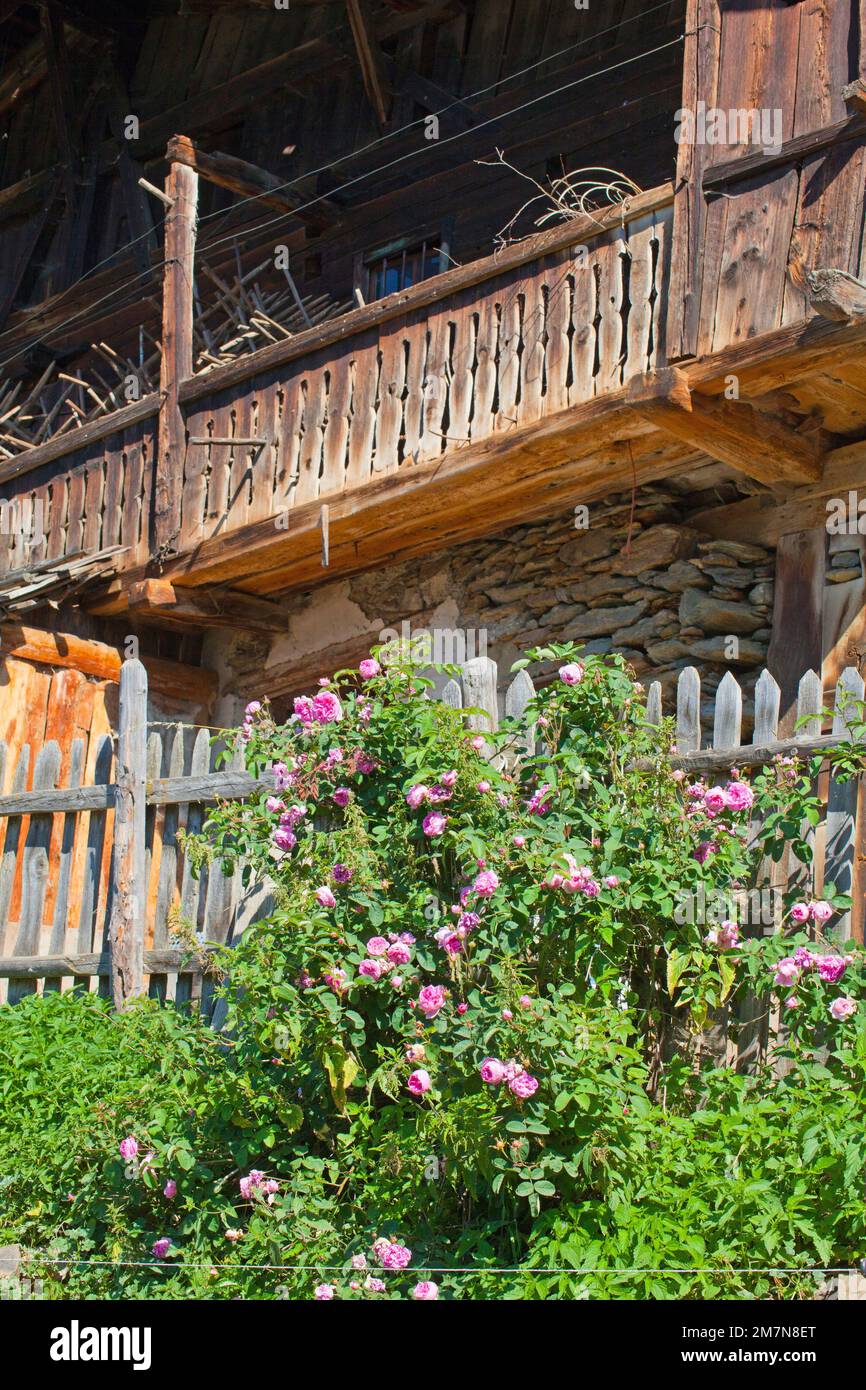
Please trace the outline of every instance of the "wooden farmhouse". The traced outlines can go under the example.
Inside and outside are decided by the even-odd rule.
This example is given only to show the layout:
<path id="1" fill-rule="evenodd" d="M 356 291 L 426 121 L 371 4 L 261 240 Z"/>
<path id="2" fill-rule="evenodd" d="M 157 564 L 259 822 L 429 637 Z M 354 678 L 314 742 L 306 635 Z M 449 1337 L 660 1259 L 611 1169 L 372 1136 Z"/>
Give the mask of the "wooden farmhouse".
<path id="1" fill-rule="evenodd" d="M 744 734 L 753 727 L 755 677 L 766 666 L 781 688 L 778 734 L 791 733 L 802 673 L 818 672 L 828 705 L 842 671 L 866 662 L 866 257 L 866 5 L 860 0 L 306 0 L 39 0 L 0 0 L 0 740 L 5 761 L 0 796 L 109 782 L 121 661 L 137 653 L 146 667 L 153 725 L 229 726 L 248 699 L 268 696 L 282 714 L 293 697 L 395 633 L 430 633 L 434 656 L 449 662 L 484 654 L 498 662 L 501 702 L 515 656 L 542 641 L 583 641 L 591 652 L 622 651 L 642 680 L 671 691 L 685 667 L 700 671 L 704 715 L 728 672 L 743 690 Z M 26 816 L 0 865 L 0 918 L 20 921 Z M 48 929 L 82 872 L 76 847 L 63 883 L 51 871 L 30 936 Z M 63 848 L 60 822 L 46 829 L 46 862 Z M 184 771 L 184 748 L 156 777 Z"/>

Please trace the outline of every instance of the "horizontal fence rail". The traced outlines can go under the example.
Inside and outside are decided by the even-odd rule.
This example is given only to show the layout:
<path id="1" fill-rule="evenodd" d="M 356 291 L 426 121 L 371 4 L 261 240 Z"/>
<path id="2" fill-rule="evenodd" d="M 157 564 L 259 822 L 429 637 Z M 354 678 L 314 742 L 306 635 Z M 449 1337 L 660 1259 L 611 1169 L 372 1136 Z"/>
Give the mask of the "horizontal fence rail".
<path id="1" fill-rule="evenodd" d="M 215 770 L 226 746 L 204 729 L 146 723 L 147 680 L 143 665 L 125 662 L 117 746 L 104 734 L 92 760 L 93 780 L 84 783 L 81 748 L 72 747 L 66 787 L 57 787 L 61 757 L 56 743 L 48 742 L 38 751 L 31 777 L 29 745 L 22 746 L 0 805 L 0 985 L 11 1003 L 38 988 L 82 987 L 117 996 L 118 940 L 127 970 L 156 997 L 180 1004 L 196 1001 L 205 1011 L 212 1008 L 213 982 L 207 971 L 208 946 L 236 943 L 248 925 L 269 912 L 273 901 L 267 882 L 243 890 L 239 870 L 227 877 L 218 864 L 203 868 L 197 879 L 182 851 L 179 831 L 197 832 L 215 801 L 244 799 L 257 789 L 273 789 L 272 773 L 257 780 L 243 770 L 241 750 L 235 750 L 226 769 Z M 694 774 L 725 775 L 734 766 L 757 768 L 782 755 L 808 758 L 847 741 L 846 702 L 863 700 L 865 682 L 854 668 L 846 669 L 837 684 L 832 732 L 822 733 L 823 690 L 816 672 L 807 672 L 800 683 L 798 714 L 803 722 L 794 737 L 778 739 L 780 688 L 766 670 L 756 682 L 753 741 L 742 744 L 742 692 L 732 673 L 718 686 L 707 739 L 701 726 L 701 680 L 694 667 L 681 671 L 671 714 L 676 730 L 672 762 Z M 826 778 L 826 816 L 814 833 L 817 880 L 855 897 L 854 907 L 838 924 L 841 936 L 862 935 L 862 893 L 858 893 L 858 778 L 843 784 Z M 520 718 L 536 692 L 525 669 L 500 693 L 496 663 L 483 656 L 464 664 L 458 677 L 439 683 L 434 697 L 466 713 L 466 725 L 479 733 L 497 730 L 502 716 Z M 661 685 L 654 681 L 647 692 L 646 719 L 657 726 L 666 714 Z M 789 861 L 782 869 L 792 882 L 803 867 Z M 0 744 L 0 764 L 5 770 L 8 750 Z M 513 747 L 503 756 L 515 758 L 522 750 Z"/>

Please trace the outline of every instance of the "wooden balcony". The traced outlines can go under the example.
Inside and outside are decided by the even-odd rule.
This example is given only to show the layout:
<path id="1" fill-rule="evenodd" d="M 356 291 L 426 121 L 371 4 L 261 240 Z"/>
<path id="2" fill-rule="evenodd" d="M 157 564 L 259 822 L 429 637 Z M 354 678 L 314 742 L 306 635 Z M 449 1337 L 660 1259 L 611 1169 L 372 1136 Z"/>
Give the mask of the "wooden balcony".
<path id="1" fill-rule="evenodd" d="M 263 598 L 434 550 L 716 460 L 767 485 L 806 488 L 810 505 L 852 465 L 845 448 L 830 456 L 834 441 L 862 437 L 861 420 L 847 399 L 834 415 L 827 389 L 866 337 L 866 315 L 797 315 L 783 322 L 785 262 L 774 262 L 773 314 L 762 329 L 670 366 L 665 337 L 680 316 L 683 242 L 672 238 L 673 189 L 667 184 L 597 215 L 578 218 L 206 372 L 165 371 L 162 391 L 0 463 L 0 501 L 18 502 L 42 525 L 40 538 L 25 544 L 13 525 L 0 540 L 0 574 L 109 550 L 111 570 L 86 597 L 92 611 L 110 616 L 131 609 L 155 622 L 284 628 L 282 612 Z M 816 392 L 824 402 L 825 431 L 803 430 Z M 166 276 L 164 342 L 170 344 L 175 307 L 169 269 Z M 788 412 L 779 409 L 778 386 L 791 381 Z M 728 398 L 732 372 L 743 398 Z M 180 359 L 168 347 L 163 368 Z"/>
<path id="2" fill-rule="evenodd" d="M 668 185 L 635 198 L 629 206 L 569 222 L 232 362 L 182 380 L 177 391 L 184 455 L 167 479 L 157 468 L 160 400 L 157 394 L 0 465 L 1 495 L 37 503 L 45 536 L 25 556 L 29 564 L 121 544 L 125 549 L 98 612 L 124 611 L 131 586 L 159 572 L 181 589 L 218 584 L 265 595 L 429 549 L 588 495 L 621 484 L 657 438 L 633 412 L 612 449 L 610 426 L 629 380 L 665 363 L 663 311 L 669 274 L 672 189 Z M 0 551 L 4 572 L 21 564 L 20 541 Z M 158 558 L 159 530 L 170 539 Z"/>

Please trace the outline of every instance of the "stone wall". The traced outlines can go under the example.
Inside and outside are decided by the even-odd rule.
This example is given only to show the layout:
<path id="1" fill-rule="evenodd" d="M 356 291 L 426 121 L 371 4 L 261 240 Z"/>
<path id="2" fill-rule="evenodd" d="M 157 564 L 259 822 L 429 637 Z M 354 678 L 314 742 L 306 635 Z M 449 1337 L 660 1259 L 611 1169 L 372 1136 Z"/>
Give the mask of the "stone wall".
<path id="1" fill-rule="evenodd" d="M 247 694 L 241 668 L 269 671 L 291 683 L 291 671 L 321 651 L 321 672 L 355 659 L 387 630 L 398 630 L 407 621 L 412 632 L 462 631 L 477 654 L 481 642 L 499 664 L 503 687 L 511 664 L 525 648 L 552 640 L 584 642 L 589 653 L 621 652 L 643 678 L 658 676 L 668 688 L 685 665 L 696 664 L 704 677 L 704 694 L 710 698 L 725 671 L 732 668 L 749 696 L 756 674 L 765 662 L 772 620 L 773 552 L 745 542 L 714 541 L 691 528 L 684 519 L 695 503 L 661 484 L 640 489 L 633 510 L 630 492 L 590 506 L 587 529 L 576 529 L 574 513 L 511 528 L 504 533 L 287 597 L 288 634 L 266 651 L 234 664 L 240 693 Z"/>

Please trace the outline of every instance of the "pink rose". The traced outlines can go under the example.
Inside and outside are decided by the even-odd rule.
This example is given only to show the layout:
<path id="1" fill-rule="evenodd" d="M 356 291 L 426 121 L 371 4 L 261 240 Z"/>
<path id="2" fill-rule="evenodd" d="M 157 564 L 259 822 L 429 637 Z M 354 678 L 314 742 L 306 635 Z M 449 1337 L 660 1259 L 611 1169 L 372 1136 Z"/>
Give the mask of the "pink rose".
<path id="1" fill-rule="evenodd" d="M 266 807 L 269 812 L 274 813 L 285 811 L 285 804 L 282 799 L 274 796 L 269 796 L 266 801 Z"/>
<path id="2" fill-rule="evenodd" d="M 367 1262 L 366 1257 L 362 1254 L 357 1254 L 352 1256 L 351 1261 L 351 1267 L 355 1270 L 364 1271 L 367 1267 Z"/>
<path id="3" fill-rule="evenodd" d="M 492 870 L 484 870 L 476 876 L 473 885 L 473 889 L 479 896 L 486 897 L 491 897 L 499 885 L 500 881 L 496 873 Z"/>
<path id="4" fill-rule="evenodd" d="M 815 961 L 820 979 L 824 982 L 834 984 L 843 976 L 849 963 L 847 957 L 828 955 L 817 957 Z"/>
<path id="5" fill-rule="evenodd" d="M 581 663 L 573 662 L 565 665 L 558 670 L 559 677 L 567 686 L 575 686 L 582 681 L 584 674 L 584 668 Z"/>
<path id="6" fill-rule="evenodd" d="M 384 1238 L 378 1238 L 374 1243 L 372 1248 L 383 1268 L 402 1270 L 410 1263 L 412 1256 L 411 1251 L 406 1247 L 396 1242 L 391 1242 Z"/>
<path id="7" fill-rule="evenodd" d="M 708 943 L 716 946 L 722 950 L 730 950 L 738 944 L 739 934 L 739 925 L 733 921 L 724 921 L 719 925 L 712 928 L 708 933 L 706 939 Z"/>
<path id="8" fill-rule="evenodd" d="M 329 886 L 323 885 L 316 889 L 315 895 L 319 905 L 325 908 L 332 908 L 336 906 L 336 898 Z"/>
<path id="9" fill-rule="evenodd" d="M 119 1150 L 122 1157 L 128 1162 L 134 1159 L 138 1152 L 138 1143 L 134 1136 L 128 1136 L 119 1144 Z"/>
<path id="10" fill-rule="evenodd" d="M 161 1260 L 165 1258 L 172 1246 L 172 1241 L 167 1236 L 156 1240 L 152 1247 L 152 1252 L 156 1259 Z"/>
<path id="11" fill-rule="evenodd" d="M 532 1007 L 533 1001 L 531 997 L 524 994 L 518 1000 L 519 1005 L 524 1009 Z"/>
<path id="12" fill-rule="evenodd" d="M 429 788 L 422 784 L 416 784 L 410 788 L 406 795 L 406 801 L 409 807 L 414 810 L 418 808 L 427 798 L 429 794 Z"/>
<path id="13" fill-rule="evenodd" d="M 790 916 L 792 921 L 796 923 L 804 923 L 809 919 L 810 911 L 809 905 L 803 902 L 799 902 L 794 904 L 790 910 Z"/>
<path id="14" fill-rule="evenodd" d="M 516 848 L 523 848 L 526 843 L 526 837 L 520 834 L 513 836 L 512 842 Z"/>
<path id="15" fill-rule="evenodd" d="M 326 973 L 322 977 L 325 984 L 332 989 L 333 993 L 340 994 L 345 990 L 347 977 L 345 971 L 339 968 L 335 968 L 332 972 Z"/>
<path id="16" fill-rule="evenodd" d="M 801 1001 L 797 995 L 790 995 L 785 1001 L 785 1007 L 788 1009 L 795 1009 L 801 1007 Z"/>
<path id="17" fill-rule="evenodd" d="M 847 996 L 840 996 L 832 1001 L 829 1007 L 829 1011 L 832 1017 L 837 1021 L 843 1021 L 853 1015 L 857 1009 L 857 1003 L 854 999 Z"/>
<path id="18" fill-rule="evenodd" d="M 479 1069 L 482 1080 L 489 1085 L 498 1085 L 504 1080 L 506 1073 L 506 1069 L 503 1063 L 495 1058 L 486 1058 L 482 1063 Z"/>
<path id="19" fill-rule="evenodd" d="M 359 975 L 378 981 L 385 972 L 386 968 L 382 961 L 377 959 L 365 959 L 360 964 L 358 968 Z"/>
<path id="20" fill-rule="evenodd" d="M 448 790 L 452 790 L 456 783 L 458 775 L 456 770 L 450 770 L 441 775 L 440 784 Z"/>
<path id="21" fill-rule="evenodd" d="M 386 955 L 389 949 L 389 944 L 386 938 L 379 936 L 374 936 L 369 939 L 366 944 L 366 948 L 368 955 L 376 957 Z"/>
<path id="22" fill-rule="evenodd" d="M 403 965 L 408 963 L 411 959 L 411 951 L 409 947 L 402 942 L 399 941 L 389 946 L 387 953 L 389 960 L 396 965 Z"/>
<path id="23" fill-rule="evenodd" d="M 438 1299 L 439 1295 L 439 1287 L 434 1281 L 428 1280 L 418 1282 L 412 1291 L 412 1297 L 417 1301 L 434 1301 Z"/>
<path id="24" fill-rule="evenodd" d="M 173 1179 L 169 1179 L 166 1183 L 162 1193 L 167 1199 L 171 1200 L 176 1196 L 177 1190 L 177 1182 Z"/>
<path id="25" fill-rule="evenodd" d="M 342 809 L 348 805 L 351 799 L 351 789 L 344 787 L 338 787 L 332 795 L 332 799 L 335 805 Z"/>
<path id="26" fill-rule="evenodd" d="M 410 1074 L 407 1083 L 407 1087 L 413 1095 L 421 1095 L 430 1090 L 432 1083 L 428 1072 L 423 1069 L 417 1069 Z"/>
<path id="27" fill-rule="evenodd" d="M 518 1099 L 528 1099 L 535 1093 L 539 1084 L 537 1079 L 527 1072 L 522 1071 L 508 1081 L 509 1088 Z"/>
<path id="28" fill-rule="evenodd" d="M 823 900 L 815 900 L 810 905 L 810 910 L 812 918 L 817 922 L 825 922 L 832 916 L 834 910 L 830 903 Z"/>
<path id="29" fill-rule="evenodd" d="M 312 716 L 315 721 L 322 724 L 327 724 L 338 722 L 342 717 L 343 712 L 341 704 L 336 694 L 329 690 L 321 690 L 314 698 L 312 702 Z"/>
<path id="30" fill-rule="evenodd" d="M 427 985 L 420 990 L 418 1000 L 418 1006 L 429 1019 L 435 1017 L 445 1005 L 446 999 L 446 992 L 444 987 L 440 985 Z"/>
<path id="31" fill-rule="evenodd" d="M 365 1288 L 371 1292 L 380 1293 L 385 1291 L 386 1285 L 382 1280 L 373 1276 L 368 1276 L 365 1282 Z"/>
<path id="32" fill-rule="evenodd" d="M 726 784 L 725 793 L 727 808 L 738 811 L 750 808 L 754 802 L 754 795 L 752 789 L 747 784 L 737 781 L 733 781 Z"/>
<path id="33" fill-rule="evenodd" d="M 787 988 L 793 986 L 799 978 L 800 970 L 793 958 L 784 958 L 778 962 L 773 984 Z"/>
<path id="34" fill-rule="evenodd" d="M 253 716 L 261 711 L 262 707 L 261 701 L 253 700 L 246 705 L 245 710 L 245 715 L 249 717 Z"/>
<path id="35" fill-rule="evenodd" d="M 718 814 L 724 810 L 728 804 L 725 790 L 720 786 L 713 786 L 706 791 L 704 798 L 704 805 L 707 811 L 712 815 Z"/>
<path id="36" fill-rule="evenodd" d="M 335 1289 L 333 1285 L 324 1283 L 317 1286 L 314 1291 L 314 1298 L 318 1301 L 330 1301 L 334 1299 Z"/>
<path id="37" fill-rule="evenodd" d="M 424 834 L 431 839 L 439 836 L 443 833 L 447 823 L 447 818 L 440 812 L 432 811 L 425 816 L 422 826 Z"/>
<path id="38" fill-rule="evenodd" d="M 274 778 L 276 791 L 287 789 L 291 784 L 293 776 L 288 767 L 284 762 L 277 762 L 272 765 L 272 771 Z"/>
<path id="39" fill-rule="evenodd" d="M 373 658 L 366 658 L 360 662 L 359 669 L 359 673 L 364 680 L 370 680 L 380 674 L 381 667 L 378 661 Z"/>
<path id="40" fill-rule="evenodd" d="M 480 780 L 476 785 L 476 789 L 479 793 L 484 794 L 488 793 L 491 789 L 491 784 L 486 780 Z"/>
<path id="41" fill-rule="evenodd" d="M 313 700 L 308 696 L 294 697 L 293 704 L 293 708 L 294 714 L 301 723 L 306 726 L 310 725 L 313 721 L 314 716 L 313 711 Z"/>
<path id="42" fill-rule="evenodd" d="M 274 845 L 282 851 L 286 852 L 292 849 L 297 843 L 297 837 L 289 827 L 279 826 L 274 830 L 272 838 Z"/>
<path id="43" fill-rule="evenodd" d="M 619 884 L 619 878 L 615 875 L 608 875 L 604 877 L 603 881 L 606 887 L 610 889 L 616 888 Z"/>

